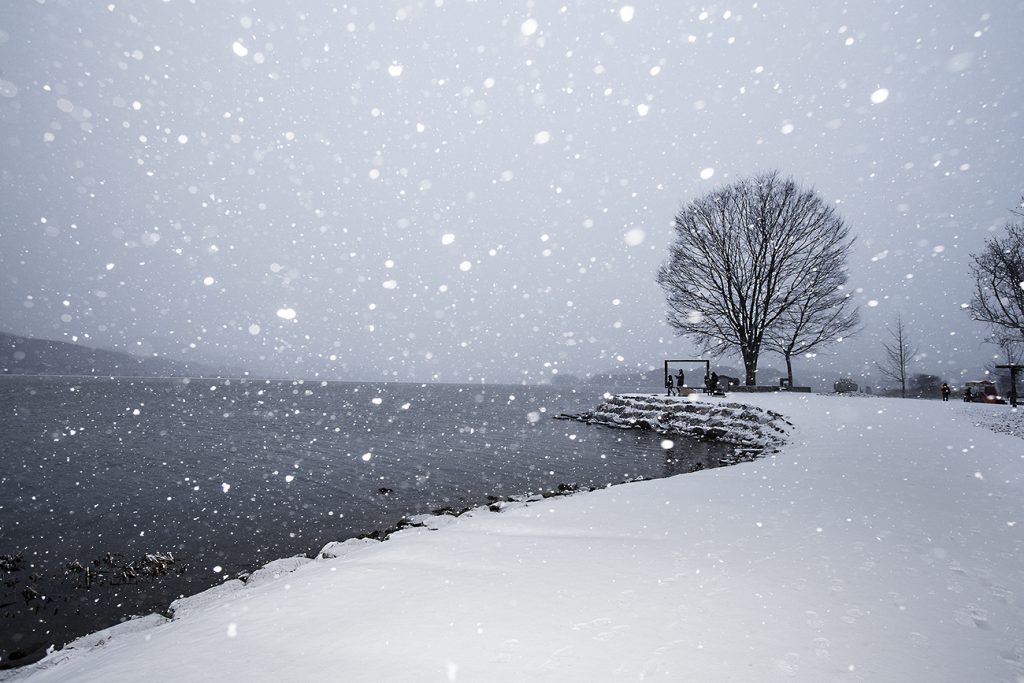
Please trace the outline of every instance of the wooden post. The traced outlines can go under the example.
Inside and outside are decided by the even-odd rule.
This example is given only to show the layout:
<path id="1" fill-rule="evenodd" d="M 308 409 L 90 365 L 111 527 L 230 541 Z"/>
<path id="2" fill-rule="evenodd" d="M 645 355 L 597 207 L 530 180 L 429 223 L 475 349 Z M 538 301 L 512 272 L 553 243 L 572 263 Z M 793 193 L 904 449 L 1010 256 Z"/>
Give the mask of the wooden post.
<path id="1" fill-rule="evenodd" d="M 1018 397 L 1016 389 L 1017 379 L 1017 372 L 1022 369 L 1024 369 L 1024 365 L 1011 363 L 1004 365 L 1000 365 L 994 366 L 998 369 L 1008 369 L 1010 372 L 1010 392 L 1008 396 L 1010 405 L 1013 407 L 1017 407 L 1017 401 Z"/>

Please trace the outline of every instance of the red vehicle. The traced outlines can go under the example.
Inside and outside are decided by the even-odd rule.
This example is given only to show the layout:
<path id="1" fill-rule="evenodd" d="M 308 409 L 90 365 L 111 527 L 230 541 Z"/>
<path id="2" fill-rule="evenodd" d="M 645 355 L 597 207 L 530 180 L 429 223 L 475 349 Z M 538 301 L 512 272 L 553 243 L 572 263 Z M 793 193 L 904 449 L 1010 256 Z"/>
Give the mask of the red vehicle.
<path id="1" fill-rule="evenodd" d="M 964 401 L 971 402 L 993 404 L 1006 404 L 1006 401 L 999 395 L 994 382 L 987 380 L 982 380 L 978 381 L 965 382 L 965 394 Z M 970 393 L 969 399 L 966 393 L 969 389 Z"/>

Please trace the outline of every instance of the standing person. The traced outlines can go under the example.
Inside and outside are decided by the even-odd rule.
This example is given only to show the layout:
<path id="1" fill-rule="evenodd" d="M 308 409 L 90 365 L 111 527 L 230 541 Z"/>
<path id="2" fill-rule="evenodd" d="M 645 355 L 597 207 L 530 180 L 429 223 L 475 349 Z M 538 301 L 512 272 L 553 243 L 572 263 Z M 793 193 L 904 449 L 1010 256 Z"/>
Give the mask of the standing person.
<path id="1" fill-rule="evenodd" d="M 719 379 L 716 372 L 712 372 L 710 378 L 710 385 L 711 393 L 714 394 L 718 391 L 718 383 Z"/>
<path id="2" fill-rule="evenodd" d="M 685 386 L 685 377 L 683 369 L 679 369 L 676 378 L 675 382 L 677 395 L 681 395 L 679 392 L 681 388 Z"/>
<path id="3" fill-rule="evenodd" d="M 943 383 L 941 389 L 942 401 L 947 402 L 951 393 L 951 389 L 947 383 Z"/>
<path id="4" fill-rule="evenodd" d="M 667 396 L 672 396 L 674 391 L 673 384 L 673 379 L 672 375 L 666 375 L 666 379 L 665 384 L 667 391 Z"/>
<path id="5" fill-rule="evenodd" d="M 705 394 L 712 394 L 711 378 L 709 374 L 706 374 L 704 378 Z"/>
<path id="6" fill-rule="evenodd" d="M 972 391 L 970 387 L 966 387 L 963 398 L 964 403 L 965 402 L 971 402 L 972 400 Z"/>

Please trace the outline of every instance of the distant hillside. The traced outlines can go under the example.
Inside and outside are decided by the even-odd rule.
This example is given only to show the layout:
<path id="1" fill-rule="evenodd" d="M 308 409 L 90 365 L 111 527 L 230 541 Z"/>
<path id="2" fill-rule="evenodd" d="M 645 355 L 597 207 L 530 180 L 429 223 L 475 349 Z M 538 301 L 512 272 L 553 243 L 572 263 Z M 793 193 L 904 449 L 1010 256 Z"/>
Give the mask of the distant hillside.
<path id="1" fill-rule="evenodd" d="M 67 342 L 30 338 L 0 332 L 0 374 L 39 375 L 77 375 L 158 377 L 173 376 L 218 376 L 218 372 L 212 368 L 194 363 L 157 358 L 142 358 L 122 352 L 97 349 Z"/>

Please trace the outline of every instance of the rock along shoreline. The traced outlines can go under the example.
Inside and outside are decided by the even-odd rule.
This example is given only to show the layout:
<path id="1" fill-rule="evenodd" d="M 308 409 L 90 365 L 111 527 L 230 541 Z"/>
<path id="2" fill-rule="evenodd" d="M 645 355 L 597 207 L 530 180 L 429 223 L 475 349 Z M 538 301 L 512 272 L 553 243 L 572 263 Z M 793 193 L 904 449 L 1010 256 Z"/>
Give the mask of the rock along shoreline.
<path id="1" fill-rule="evenodd" d="M 612 395 L 592 410 L 574 414 L 560 414 L 555 419 L 565 419 L 623 429 L 646 429 L 662 434 L 717 441 L 738 446 L 738 451 L 759 453 L 782 445 L 793 425 L 780 413 L 741 403 L 703 400 L 693 395 L 680 397 L 634 394 Z"/>

